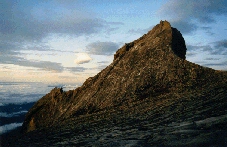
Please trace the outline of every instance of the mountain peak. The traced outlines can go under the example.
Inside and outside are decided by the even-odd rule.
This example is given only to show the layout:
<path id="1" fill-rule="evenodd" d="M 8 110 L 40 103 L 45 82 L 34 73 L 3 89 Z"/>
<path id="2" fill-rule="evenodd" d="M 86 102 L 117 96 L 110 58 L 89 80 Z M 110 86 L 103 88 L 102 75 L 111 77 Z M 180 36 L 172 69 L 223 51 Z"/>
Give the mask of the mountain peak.
<path id="1" fill-rule="evenodd" d="M 159 50 L 162 49 L 166 49 L 162 47 L 167 46 L 172 48 L 173 53 L 182 59 L 185 59 L 186 57 L 186 47 L 184 39 L 182 35 L 176 28 L 172 28 L 169 22 L 167 21 L 160 21 L 160 24 L 158 24 L 150 31 L 146 34 L 144 35 L 140 38 L 130 43 L 125 43 L 125 45 L 117 51 L 115 55 L 114 56 L 114 60 L 115 60 L 122 57 L 130 50 L 134 48 L 134 50 L 145 45 L 152 47 L 160 46 Z M 165 51 L 168 52 L 168 49 Z M 145 48 L 148 49 L 150 48 Z"/>
<path id="2" fill-rule="evenodd" d="M 217 85 L 226 80 L 226 77 L 209 68 L 205 68 L 185 60 L 186 51 L 186 47 L 184 39 L 181 34 L 177 29 L 171 27 L 170 23 L 166 21 L 162 21 L 149 32 L 133 42 L 127 43 L 116 52 L 113 62 L 99 73 L 95 76 L 87 79 L 82 86 L 70 91 L 64 92 L 60 89 L 55 89 L 53 90 L 38 101 L 27 114 L 23 126 L 23 131 L 28 132 L 37 129 L 46 128 L 60 123 L 67 119 L 80 117 L 101 112 L 109 112 L 116 110 L 126 111 L 132 108 L 136 104 L 140 103 L 145 99 L 153 100 L 154 99 L 158 100 L 161 96 L 170 95 L 170 100 L 174 102 L 175 93 L 194 93 L 198 90 L 201 91 L 213 85 Z M 153 109 L 151 108 L 143 108 L 146 109 Z M 217 79 L 215 81 L 211 79 Z"/>
<path id="3" fill-rule="evenodd" d="M 165 20 L 166 21 L 162 21 L 161 19 L 160 24 L 162 27 L 163 28 L 170 28 L 171 26 L 169 22 Z"/>

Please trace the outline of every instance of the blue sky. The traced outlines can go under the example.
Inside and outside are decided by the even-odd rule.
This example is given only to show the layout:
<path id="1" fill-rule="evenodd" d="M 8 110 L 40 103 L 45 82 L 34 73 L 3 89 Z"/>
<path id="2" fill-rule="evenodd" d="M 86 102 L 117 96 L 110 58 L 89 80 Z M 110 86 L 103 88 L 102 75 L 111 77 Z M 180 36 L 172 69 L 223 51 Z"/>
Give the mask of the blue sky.
<path id="1" fill-rule="evenodd" d="M 87 78 L 95 75 L 112 62 L 114 53 L 125 43 L 133 41 L 146 33 L 162 20 L 168 20 L 172 26 L 181 31 L 186 41 L 187 51 L 186 60 L 208 67 L 219 70 L 227 70 L 227 1 L 223 0 L 173 0 L 169 1 L 165 0 L 80 0 L 41 0 L 37 1 L 25 0 L 1 0 L 0 6 L 0 81 L 9 81 L 60 83 L 83 83 Z"/>

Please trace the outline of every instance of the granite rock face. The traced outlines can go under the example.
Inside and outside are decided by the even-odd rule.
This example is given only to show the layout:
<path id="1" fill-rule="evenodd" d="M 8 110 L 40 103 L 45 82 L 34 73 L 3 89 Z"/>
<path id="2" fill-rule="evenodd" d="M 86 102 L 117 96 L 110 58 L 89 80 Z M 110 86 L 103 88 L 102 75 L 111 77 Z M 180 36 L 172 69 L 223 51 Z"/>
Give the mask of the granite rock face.
<path id="1" fill-rule="evenodd" d="M 82 86 L 76 89 L 65 92 L 60 88 L 56 88 L 42 98 L 31 108 L 27 114 L 22 127 L 23 133 L 33 134 L 39 132 L 45 136 L 45 132 L 51 128 L 56 128 L 55 137 L 61 136 L 58 132 L 67 132 L 68 129 L 74 130 L 73 136 L 79 138 L 83 136 L 80 141 L 70 140 L 76 144 L 81 142 L 96 142 L 100 147 L 98 139 L 102 139 L 101 134 L 109 132 L 108 128 L 112 128 L 117 127 L 121 135 L 128 131 L 135 135 L 134 138 L 139 138 L 135 134 L 141 132 L 142 140 L 146 142 L 145 146 L 157 144 L 164 141 L 166 144 L 171 146 L 171 140 L 178 140 L 176 137 L 182 132 L 177 132 L 177 125 L 181 126 L 187 124 L 183 130 L 188 130 L 195 129 L 205 120 L 209 118 L 222 116 L 224 118 L 215 123 L 218 127 L 218 122 L 224 127 L 227 111 L 226 112 L 227 102 L 227 76 L 226 72 L 218 71 L 208 68 L 203 67 L 185 60 L 186 56 L 186 47 L 184 39 L 181 34 L 177 29 L 171 27 L 170 23 L 166 21 L 162 21 L 150 31 L 135 41 L 126 44 L 116 52 L 112 63 L 95 76 L 87 79 Z M 163 130 L 165 135 L 170 138 L 169 142 L 158 137 Z M 91 135 L 95 132 L 101 133 L 92 138 L 86 137 L 83 134 Z M 114 139 L 126 138 L 128 136 L 119 136 Z M 188 135 L 190 137 L 194 133 L 199 133 L 195 131 Z M 175 134 L 175 138 L 171 137 L 171 133 Z M 112 141 L 110 139 L 108 143 L 102 146 L 108 145 Z M 141 142 L 136 139 L 137 144 L 141 144 Z M 192 127 L 196 122 L 197 126 Z M 88 131 L 83 133 L 83 129 Z M 190 144 L 190 139 L 186 141 Z M 204 128 L 210 128 L 208 125 Z M 203 139 L 207 137 L 205 134 Z M 202 132 L 200 125 L 199 129 Z M 213 135 L 208 132 L 209 135 Z M 23 142 L 23 139 L 19 141 Z M 122 145 L 128 145 L 123 143 Z"/>
<path id="2" fill-rule="evenodd" d="M 160 24 L 156 25 L 152 30 L 137 40 L 127 44 L 118 50 L 114 56 L 114 61 L 107 67 L 95 76 L 87 79 L 81 87 L 67 92 L 63 92 L 59 89 L 53 89 L 52 91 L 37 102 L 28 113 L 23 125 L 24 131 L 28 132 L 32 130 L 54 125 L 56 121 L 60 121 L 68 118 L 69 117 L 88 114 L 112 108 L 117 105 L 125 105 L 122 103 L 142 99 L 148 97 L 170 91 L 181 92 L 186 89 L 195 88 L 204 88 L 207 82 L 212 80 L 212 77 L 217 76 L 214 70 L 208 68 L 204 68 L 198 65 L 189 62 L 185 60 L 186 46 L 183 38 L 180 32 L 176 29 L 171 27 L 170 23 L 166 21 L 161 21 Z"/>
<path id="3" fill-rule="evenodd" d="M 62 93 L 59 89 L 54 89 L 48 94 L 38 101 L 34 107 L 29 111 L 23 125 L 24 130 L 28 132 L 32 130 L 50 126 L 54 124 L 55 122 L 68 117 L 92 113 L 123 104 L 123 102 L 130 101 L 134 99 L 141 99 L 153 94 L 156 94 L 160 92 L 166 91 L 177 84 L 181 78 L 188 78 L 184 75 L 186 71 L 182 68 L 178 69 L 178 65 L 174 64 L 182 64 L 183 67 L 185 62 L 186 47 L 184 39 L 179 31 L 171 27 L 170 23 L 166 21 L 162 21 L 149 32 L 137 40 L 126 44 L 115 53 L 113 63 L 99 73 L 95 76 L 86 80 L 82 86 L 72 91 Z M 178 72 L 182 72 L 179 75 Z"/>

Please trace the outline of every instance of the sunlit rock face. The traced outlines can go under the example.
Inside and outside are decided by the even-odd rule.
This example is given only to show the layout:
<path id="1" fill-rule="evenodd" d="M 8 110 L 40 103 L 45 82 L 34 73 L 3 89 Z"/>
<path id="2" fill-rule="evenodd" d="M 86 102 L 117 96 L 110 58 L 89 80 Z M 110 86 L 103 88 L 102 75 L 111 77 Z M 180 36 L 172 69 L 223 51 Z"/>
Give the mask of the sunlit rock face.
<path id="1" fill-rule="evenodd" d="M 49 133 L 54 134 L 59 137 L 59 132 L 71 133 L 71 137 L 65 138 L 67 140 L 58 143 L 66 146 L 69 141 L 74 142 L 76 146 L 82 140 L 89 146 L 89 142 L 93 141 L 97 146 L 101 145 L 98 139 L 102 138 L 106 144 L 102 144 L 108 146 L 111 141 L 121 143 L 116 145 L 127 145 L 127 141 L 120 140 L 130 138 L 130 134 L 134 134 L 135 146 L 140 144 L 149 145 L 163 143 L 163 145 L 184 145 L 184 143 L 190 143 L 190 139 L 197 133 L 198 141 L 194 140 L 195 145 L 213 142 L 204 140 L 208 136 L 212 139 L 213 133 L 208 131 L 203 132 L 202 128 L 210 129 L 215 132 L 215 127 L 221 126 L 226 128 L 227 88 L 227 76 L 226 72 L 216 71 L 212 69 L 203 67 L 185 60 L 186 51 L 186 47 L 184 39 L 181 34 L 176 28 L 172 28 L 169 22 L 162 21 L 149 32 L 133 42 L 127 43 L 116 52 L 112 63 L 95 76 L 87 79 L 82 86 L 74 90 L 64 92 L 61 88 L 56 88 L 39 100 L 29 111 L 23 124 L 22 130 L 24 133 L 29 132 L 34 135 L 35 132 L 42 132 L 41 138 Z M 122 134 L 117 137 L 106 137 L 101 134 L 114 133 L 114 129 L 116 130 L 115 134 Z M 184 140 L 181 135 L 185 133 L 188 139 Z M 220 128 L 218 133 L 223 133 L 225 129 Z M 209 118 L 214 118 L 214 123 L 210 123 Z M 163 135 L 169 139 L 166 140 L 161 137 Z M 93 138 L 89 138 L 88 131 Z M 72 140 L 74 139 L 79 137 L 81 140 Z M 200 137 L 201 133 L 205 133 Z M 192 141 L 190 145 L 194 145 Z"/>
<path id="2" fill-rule="evenodd" d="M 48 94 L 38 101 L 34 107 L 28 113 L 23 126 L 25 131 L 28 132 L 37 128 L 47 127 L 52 125 L 57 121 L 64 119 L 73 115 L 74 116 L 100 111 L 107 108 L 110 108 L 116 105 L 120 105 L 124 101 L 131 101 L 133 97 L 140 99 L 158 91 L 168 90 L 172 86 L 166 84 L 170 82 L 174 85 L 177 81 L 176 72 L 172 67 L 174 64 L 184 64 L 184 62 L 186 51 L 185 41 L 180 32 L 176 29 L 172 28 L 169 22 L 165 21 L 161 21 L 160 24 L 156 25 L 152 30 L 137 40 L 126 44 L 115 53 L 113 63 L 94 77 L 87 79 L 82 87 L 78 88 L 74 91 L 62 92 L 58 89 L 54 89 Z M 176 78 L 174 82 L 174 77 Z"/>

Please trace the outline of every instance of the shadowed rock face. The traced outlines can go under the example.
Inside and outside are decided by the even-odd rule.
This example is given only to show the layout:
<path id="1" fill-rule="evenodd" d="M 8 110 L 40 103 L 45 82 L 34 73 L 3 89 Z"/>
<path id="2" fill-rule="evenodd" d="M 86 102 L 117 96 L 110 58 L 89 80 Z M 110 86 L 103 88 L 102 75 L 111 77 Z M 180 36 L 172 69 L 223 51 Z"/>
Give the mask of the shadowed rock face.
<path id="1" fill-rule="evenodd" d="M 175 54 L 179 57 L 183 59 L 187 58 L 186 57 L 186 47 L 184 39 L 182 36 L 182 35 L 176 28 L 172 28 L 172 49 Z"/>
<path id="2" fill-rule="evenodd" d="M 146 140 L 147 145 L 163 143 L 163 139 L 157 137 L 162 135 L 162 131 L 171 140 L 178 140 L 176 137 L 183 132 L 177 132 L 177 126 L 187 123 L 186 128 L 197 130 L 198 126 L 195 127 L 195 123 L 202 124 L 202 120 L 213 117 L 223 116 L 225 119 L 227 103 L 226 97 L 227 91 L 227 76 L 226 72 L 216 71 L 212 69 L 203 67 L 185 60 L 186 50 L 185 40 L 177 29 L 171 27 L 170 23 L 166 21 L 161 21 L 160 24 L 156 25 L 151 31 L 131 43 L 127 43 L 116 52 L 112 63 L 95 76 L 87 79 L 82 86 L 70 91 L 64 92 L 60 89 L 56 88 L 39 100 L 28 112 L 22 127 L 22 132 L 30 132 L 30 135 L 41 131 L 44 137 L 46 130 L 53 133 L 50 128 L 55 128 L 55 138 L 59 132 L 66 132 L 70 125 L 72 130 L 77 131 L 74 136 L 82 135 L 81 131 L 86 133 L 86 127 L 90 127 L 90 133 L 99 132 L 100 134 L 107 133 L 108 128 L 112 128 L 117 127 L 121 134 L 128 130 L 139 129 L 138 131 L 133 130 L 136 135 L 141 131 L 141 135 L 147 133 L 142 140 Z M 220 121 L 222 126 L 226 122 L 222 119 L 213 124 L 218 125 Z M 89 138 L 84 137 L 80 138 L 85 142 L 89 142 Z M 94 141 L 101 137 L 97 134 L 97 138 L 90 139 Z M 175 134 L 175 138 L 170 137 L 171 133 Z M 117 139 L 123 138 L 127 138 L 127 136 L 122 136 Z M 167 140 L 166 145 L 171 145 Z M 155 132 L 156 136 L 151 137 Z M 190 137 L 188 140 L 190 146 Z M 79 142 L 74 140 L 75 144 Z M 128 144 L 119 144 L 123 146 Z M 203 135 L 206 139 L 206 134 Z M 139 140 L 138 144 L 142 143 Z M 208 132 L 209 135 L 213 135 Z"/>

